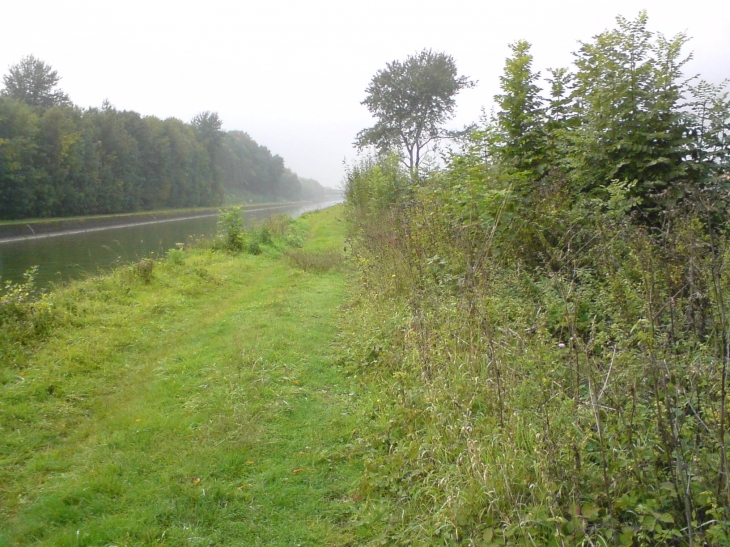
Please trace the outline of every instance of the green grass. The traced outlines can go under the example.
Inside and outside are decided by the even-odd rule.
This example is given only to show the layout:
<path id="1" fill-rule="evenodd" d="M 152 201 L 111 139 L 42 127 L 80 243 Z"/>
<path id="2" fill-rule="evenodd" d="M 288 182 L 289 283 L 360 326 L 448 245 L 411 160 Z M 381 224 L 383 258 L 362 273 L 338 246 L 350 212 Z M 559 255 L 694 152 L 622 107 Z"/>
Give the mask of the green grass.
<path id="1" fill-rule="evenodd" d="M 263 255 L 228 255 L 207 250 L 186 251 L 182 264 L 164 260 L 156 264 L 149 284 L 136 277 L 132 268 L 70 286 L 51 295 L 63 323 L 35 349 L 6 353 L 17 358 L 2 365 L 0 383 L 0 545 L 345 545 L 354 543 L 352 525 L 354 483 L 361 474 L 361 463 L 351 457 L 351 437 L 357 426 L 355 384 L 334 364 L 340 312 L 347 284 L 341 268 L 313 274 L 292 266 L 280 250 L 264 247 Z M 304 250 L 342 249 L 344 234 L 339 208 L 332 208 L 299 221 L 309 233 Z"/>

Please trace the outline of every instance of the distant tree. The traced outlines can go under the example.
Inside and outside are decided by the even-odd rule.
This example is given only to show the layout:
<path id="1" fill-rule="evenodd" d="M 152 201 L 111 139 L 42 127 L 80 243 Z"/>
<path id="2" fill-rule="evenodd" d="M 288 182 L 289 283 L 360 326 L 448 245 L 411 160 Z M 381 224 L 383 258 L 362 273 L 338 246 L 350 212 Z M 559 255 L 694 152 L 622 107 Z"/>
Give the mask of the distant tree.
<path id="1" fill-rule="evenodd" d="M 216 112 L 205 111 L 198 114 L 192 119 L 191 124 L 204 138 L 208 140 L 210 145 L 217 146 L 220 142 L 223 136 L 222 125 L 222 121 Z"/>
<path id="2" fill-rule="evenodd" d="M 409 56 L 404 62 L 396 61 L 387 64 L 386 68 L 377 72 L 366 89 L 367 96 L 362 102 L 378 121 L 375 125 L 358 133 L 355 144 L 360 148 L 373 145 L 379 152 L 402 151 L 401 161 L 415 175 L 426 148 L 446 135 L 442 125 L 454 117 L 456 94 L 463 89 L 473 87 L 474 83 L 465 76 L 458 76 L 454 58 L 444 53 L 424 50 L 413 56 Z"/>
<path id="3" fill-rule="evenodd" d="M 207 158 L 203 160 L 208 162 L 208 168 L 203 167 L 206 173 L 209 178 L 208 182 L 211 186 L 211 190 L 218 200 L 222 200 L 224 191 L 221 181 L 222 177 L 221 168 L 218 161 L 224 133 L 222 130 L 222 121 L 216 112 L 205 111 L 198 114 L 192 119 L 191 124 L 195 130 L 200 143 L 204 146 L 207 151 Z"/>
<path id="4" fill-rule="evenodd" d="M 706 178 L 730 174 L 730 94 L 726 89 L 728 81 L 718 85 L 701 80 L 697 85 L 691 86 L 692 102 L 691 121 L 690 125 L 692 138 L 691 155 L 693 162 L 693 168 L 701 182 L 706 182 Z"/>
<path id="5" fill-rule="evenodd" d="M 56 71 L 49 65 L 30 54 L 21 60 L 18 64 L 11 66 L 8 74 L 3 77 L 5 88 L 1 91 L 2 95 L 23 101 L 30 105 L 48 108 L 69 103 L 69 98 L 63 91 L 55 89 L 60 79 Z"/>
<path id="6" fill-rule="evenodd" d="M 0 218 L 18 218 L 32 215 L 35 211 L 35 194 L 38 187 L 39 172 L 36 165 L 37 153 L 37 139 L 39 120 L 38 113 L 31 107 L 20 101 L 0 98 Z"/>

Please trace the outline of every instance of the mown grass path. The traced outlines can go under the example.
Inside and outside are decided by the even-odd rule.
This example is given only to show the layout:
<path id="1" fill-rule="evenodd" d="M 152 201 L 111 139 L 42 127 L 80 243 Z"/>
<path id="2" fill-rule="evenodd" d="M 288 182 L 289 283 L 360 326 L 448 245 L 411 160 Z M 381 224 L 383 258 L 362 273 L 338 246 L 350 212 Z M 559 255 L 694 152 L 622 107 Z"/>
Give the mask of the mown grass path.
<path id="1" fill-rule="evenodd" d="M 184 264 L 158 263 L 149 285 L 125 271 L 72 286 L 57 295 L 58 306 L 65 310 L 65 323 L 22 363 L 3 363 L 0 395 L 0 545 L 301 545 L 347 545 L 353 541 L 348 519 L 352 509 L 351 491 L 362 466 L 348 458 L 350 435 L 357 425 L 351 411 L 355 395 L 347 377 L 334 365 L 338 318 L 345 293 L 345 275 L 339 271 L 312 273 L 296 269 L 274 248 L 260 256 L 230 256 L 203 250 L 186 253 Z M 306 217 L 307 249 L 341 248 L 344 228 L 338 207 Z"/>

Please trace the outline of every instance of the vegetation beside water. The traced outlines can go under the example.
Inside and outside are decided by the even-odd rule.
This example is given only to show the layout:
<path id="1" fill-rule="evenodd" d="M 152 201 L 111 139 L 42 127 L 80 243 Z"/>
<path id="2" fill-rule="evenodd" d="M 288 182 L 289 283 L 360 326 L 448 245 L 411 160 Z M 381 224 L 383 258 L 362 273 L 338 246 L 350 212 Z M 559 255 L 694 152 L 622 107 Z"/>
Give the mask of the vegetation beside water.
<path id="1" fill-rule="evenodd" d="M 501 82 L 496 111 L 448 157 L 445 169 L 429 171 L 415 163 L 412 152 L 440 134 L 438 127 L 428 134 L 415 122 L 400 115 L 401 96 L 428 96 L 428 67 L 421 66 L 413 82 L 401 64 L 389 63 L 368 88 L 385 107 L 375 111 L 383 153 L 351 167 L 345 192 L 352 229 L 350 243 L 363 279 L 350 313 L 350 363 L 372 380 L 365 451 L 364 502 L 357 519 L 373 531 L 372 545 L 569 546 L 730 545 L 730 483 L 728 473 L 728 367 L 730 360 L 730 236 L 728 229 L 730 154 L 730 102 L 723 88 L 682 78 L 684 34 L 669 39 L 649 31 L 644 13 L 582 43 L 573 69 L 552 70 L 543 95 L 527 41 L 514 43 Z M 422 109 L 438 108 L 423 98 Z M 402 145 L 389 138 L 400 133 Z"/>
<path id="2" fill-rule="evenodd" d="M 340 208 L 332 208 L 295 221 L 280 216 L 252 231 L 244 231 L 230 219 L 222 225 L 223 238 L 211 248 L 175 248 L 163 260 L 147 261 L 58 289 L 40 300 L 29 298 L 30 285 L 6 289 L 1 298 L 0 383 L 0 545 L 352 545 L 354 531 L 348 522 L 355 503 L 354 485 L 361 468 L 348 447 L 359 428 L 356 406 L 360 389 L 335 364 L 339 339 L 337 323 L 346 288 L 341 250 L 344 231 Z M 291 253 L 316 260 L 320 268 L 302 268 Z"/>
<path id="3" fill-rule="evenodd" d="M 33 301 L 27 297 L 32 284 L 6 285 L 2 298 L 2 508 L 4 543 L 45 545 L 144 544 L 577 546 L 730 545 L 730 467 L 727 456 L 730 270 L 730 101 L 724 87 L 682 78 L 684 34 L 669 39 L 649 31 L 644 13 L 582 43 L 573 68 L 550 71 L 548 96 L 543 95 L 527 41 L 516 42 L 506 63 L 495 115 L 462 135 L 462 149 L 447 156 L 445 168 L 428 171 L 421 162 L 433 142 L 448 135 L 440 125 L 454 114 L 454 98 L 459 82 L 453 57 L 428 51 L 380 71 L 368 89 L 379 124 L 361 134 L 361 146 L 375 144 L 379 154 L 352 166 L 347 177 L 348 250 L 360 274 L 349 286 L 343 274 L 341 208 L 247 233 L 236 210 L 221 216 L 221 236 L 210 249 L 173 249 L 163 261 L 148 260 Z M 432 116 L 403 114 L 403 96 Z M 336 310 L 347 299 L 348 305 L 337 329 Z"/>

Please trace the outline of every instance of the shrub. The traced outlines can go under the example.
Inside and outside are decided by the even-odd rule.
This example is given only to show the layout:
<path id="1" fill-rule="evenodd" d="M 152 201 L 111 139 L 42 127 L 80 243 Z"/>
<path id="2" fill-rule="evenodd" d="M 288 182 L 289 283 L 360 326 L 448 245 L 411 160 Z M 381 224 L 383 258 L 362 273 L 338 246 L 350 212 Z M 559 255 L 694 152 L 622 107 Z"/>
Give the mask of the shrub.
<path id="1" fill-rule="evenodd" d="M 257 236 L 258 238 L 258 242 L 263 245 L 272 245 L 273 241 L 271 232 L 266 225 L 262 225 L 259 229 Z"/>
<path id="2" fill-rule="evenodd" d="M 149 258 L 146 258 L 141 260 L 134 265 L 134 271 L 136 276 L 146 284 L 150 283 L 153 275 L 153 271 L 155 263 L 153 259 Z"/>
<path id="3" fill-rule="evenodd" d="M 221 247 L 228 252 L 241 252 L 245 246 L 245 232 L 244 228 L 242 207 L 236 206 L 226 210 L 219 210 L 218 227 L 218 237 Z"/>
<path id="4" fill-rule="evenodd" d="M 261 227 L 262 233 L 265 229 L 271 238 L 276 237 L 283 237 L 288 231 L 293 222 L 293 219 L 287 215 L 283 214 L 276 214 L 269 217 L 262 223 Z"/>
<path id="5" fill-rule="evenodd" d="M 167 255 L 169 260 L 172 264 L 179 265 L 183 265 L 185 258 L 185 254 L 182 249 L 181 244 L 178 244 L 178 248 L 169 250 Z"/>
<path id="6" fill-rule="evenodd" d="M 26 271 L 23 275 L 24 281 L 20 283 L 14 283 L 7 280 L 0 286 L 0 356 L 15 351 L 18 345 L 26 345 L 39 338 L 46 336 L 50 331 L 57 317 L 53 302 L 44 294 L 38 298 L 35 294 L 35 278 L 38 268 L 37 266 Z"/>
<path id="7" fill-rule="evenodd" d="M 373 426 L 365 433 L 366 473 L 359 486 L 372 503 L 362 507 L 362 521 L 385 524 L 388 545 L 440 544 L 631 545 L 724 545 L 730 525 L 730 490 L 726 441 L 729 350 L 726 303 L 730 298 L 730 242 L 723 226 L 712 230 L 714 206 L 706 196 L 666 208 L 662 229 L 651 229 L 634 220 L 632 183 L 610 181 L 590 195 L 566 199 L 555 178 L 535 183 L 529 200 L 512 191 L 509 176 L 475 158 L 463 158 L 386 210 L 360 206 L 350 241 L 354 260 L 362 272 L 362 286 L 348 331 L 361 333 L 349 353 L 378 386 L 370 410 Z M 399 516 L 383 523 L 380 514 Z"/>
<path id="8" fill-rule="evenodd" d="M 246 251 L 250 254 L 257 255 L 261 254 L 262 250 L 260 245 L 258 241 L 251 241 L 246 247 Z"/>

